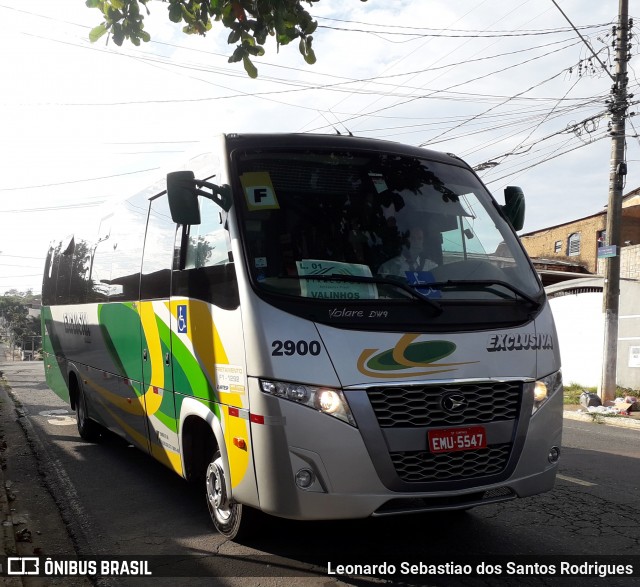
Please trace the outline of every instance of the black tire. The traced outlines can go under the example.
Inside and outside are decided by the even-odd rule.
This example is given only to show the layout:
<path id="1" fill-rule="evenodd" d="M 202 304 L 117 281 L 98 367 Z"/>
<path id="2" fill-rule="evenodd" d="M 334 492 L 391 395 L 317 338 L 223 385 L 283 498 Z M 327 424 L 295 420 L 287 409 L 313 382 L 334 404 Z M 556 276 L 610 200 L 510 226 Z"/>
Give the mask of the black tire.
<path id="1" fill-rule="evenodd" d="M 76 403 L 76 414 L 77 426 L 80 437 L 87 442 L 96 442 L 100 439 L 101 433 L 101 429 L 99 424 L 89 418 L 87 408 L 85 395 L 81 384 L 78 384 L 78 387 Z"/>
<path id="2" fill-rule="evenodd" d="M 256 510 L 228 499 L 226 491 L 225 475 L 220 451 L 216 450 L 205 472 L 205 486 L 207 503 L 212 521 L 217 531 L 230 540 L 240 540 L 245 539 L 252 535 L 256 527 L 256 519 L 260 513 Z"/>

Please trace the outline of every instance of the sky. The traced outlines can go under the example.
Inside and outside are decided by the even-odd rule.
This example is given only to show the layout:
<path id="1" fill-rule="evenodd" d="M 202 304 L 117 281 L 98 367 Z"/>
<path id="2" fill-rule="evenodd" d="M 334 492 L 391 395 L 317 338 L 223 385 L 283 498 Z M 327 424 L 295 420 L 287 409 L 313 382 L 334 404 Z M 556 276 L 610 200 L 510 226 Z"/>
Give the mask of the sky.
<path id="1" fill-rule="evenodd" d="M 314 35 L 317 64 L 306 65 L 295 44 L 277 49 L 273 41 L 267 43 L 265 57 L 254 59 L 259 71 L 258 80 L 249 79 L 240 63 L 228 64 L 233 48 L 225 43 L 229 32 L 218 24 L 204 37 L 186 35 L 167 18 L 167 4 L 151 0 L 145 26 L 153 40 L 138 47 L 89 40 L 89 31 L 101 22 L 99 11 L 85 7 L 85 0 L 0 0 L 0 274 L 0 295 L 12 289 L 39 292 L 44 259 L 50 243 L 72 234 L 96 232 L 101 212 L 110 201 L 133 194 L 202 152 L 220 132 L 347 132 L 455 153 L 473 166 L 500 204 L 506 185 L 521 185 L 527 197 L 527 216 L 522 234 L 602 211 L 607 202 L 611 151 L 607 110 L 614 59 L 611 30 L 617 18 L 618 0 L 555 0 L 580 33 L 582 40 L 552 0 L 466 0 L 458 3 L 447 0 L 321 0 L 308 9 L 320 25 Z M 627 192 L 640 186 L 638 139 L 633 117 L 627 122 Z M 639 84 L 634 68 L 638 50 L 634 44 L 629 65 L 629 90 L 632 94 Z"/>

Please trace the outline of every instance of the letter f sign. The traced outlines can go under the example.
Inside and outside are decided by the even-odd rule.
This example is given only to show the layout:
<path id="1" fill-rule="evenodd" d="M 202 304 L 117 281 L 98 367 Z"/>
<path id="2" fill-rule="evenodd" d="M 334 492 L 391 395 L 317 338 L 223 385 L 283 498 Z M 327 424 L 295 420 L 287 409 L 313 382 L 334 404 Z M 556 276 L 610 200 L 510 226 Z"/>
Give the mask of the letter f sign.
<path id="1" fill-rule="evenodd" d="M 279 207 L 275 191 L 269 172 L 248 172 L 243 174 L 240 179 L 244 189 L 247 206 L 249 210 L 279 209 Z"/>
<path id="2" fill-rule="evenodd" d="M 254 189 L 254 204 L 260 204 L 261 201 L 265 198 L 267 198 L 271 196 L 267 187 L 257 187 L 255 188 Z"/>

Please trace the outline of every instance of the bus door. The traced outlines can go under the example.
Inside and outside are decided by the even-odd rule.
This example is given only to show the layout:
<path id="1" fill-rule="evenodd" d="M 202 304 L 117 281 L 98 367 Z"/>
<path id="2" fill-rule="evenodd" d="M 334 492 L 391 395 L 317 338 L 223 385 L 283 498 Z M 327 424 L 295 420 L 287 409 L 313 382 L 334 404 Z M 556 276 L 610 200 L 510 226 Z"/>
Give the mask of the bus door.
<path id="1" fill-rule="evenodd" d="M 182 231 L 172 220 L 166 195 L 160 195 L 151 200 L 142 262 L 138 310 L 142 327 L 142 347 L 143 383 L 141 401 L 145 411 L 148 430 L 148 451 L 165 465 L 182 475 L 182 470 L 175 408 L 171 332 L 175 327 L 170 305 L 171 279 L 177 241 L 176 234 Z"/>
<path id="2" fill-rule="evenodd" d="M 199 196 L 200 223 L 187 226 L 183 238 L 178 270 L 174 271 L 172 281 L 171 313 L 176 325 L 172 329 L 172 350 L 174 385 L 177 404 L 188 401 L 191 406 L 196 402 L 220 418 L 228 447 L 227 454 L 237 456 L 232 459 L 232 483 L 240 480 L 248 468 L 249 450 L 232 445 L 234 437 L 243 439 L 249 445 L 248 404 L 242 323 L 240 316 L 238 288 L 228 232 L 226 228 L 226 213 L 212 200 Z"/>
<path id="3" fill-rule="evenodd" d="M 172 315 L 177 324 L 172 331 L 174 378 L 176 392 L 208 402 L 229 403 L 227 398 L 220 398 L 220 391 L 225 392 L 225 382 L 217 382 L 223 366 L 231 362 L 229 353 L 235 350 L 229 347 L 230 342 L 243 351 L 238 296 L 234 267 L 231 261 L 229 241 L 221 208 L 211 200 L 200 197 L 201 222 L 187 227 L 183 238 L 178 271 L 174 271 L 172 287 Z M 223 340 L 221 329 L 235 333 L 232 340 Z M 232 400 L 230 405 L 243 406 Z"/>

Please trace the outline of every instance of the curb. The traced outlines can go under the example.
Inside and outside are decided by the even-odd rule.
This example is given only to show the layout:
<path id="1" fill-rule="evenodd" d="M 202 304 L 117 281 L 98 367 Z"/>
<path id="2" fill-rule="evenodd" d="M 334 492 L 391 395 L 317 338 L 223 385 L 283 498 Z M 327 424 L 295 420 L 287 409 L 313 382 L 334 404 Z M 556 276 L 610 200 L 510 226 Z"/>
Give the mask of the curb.
<path id="1" fill-rule="evenodd" d="M 564 418 L 574 420 L 627 428 L 640 430 L 640 420 L 624 416 L 614 415 L 610 416 L 594 413 L 577 412 L 577 411 L 566 410 L 562 413 Z"/>
<path id="2" fill-rule="evenodd" d="M 1 457 L 2 463 L 0 467 L 0 520 L 2 527 L 2 537 L 3 553 L 5 557 L 17 555 L 17 546 L 15 534 L 15 528 L 11 511 L 9 499 L 9 494 L 4 473 L 4 456 Z M 0 585 L 8 587 L 22 587 L 23 583 L 20 577 L 16 576 L 6 576 L 0 575 Z M 0 378 L 0 393 L 5 396 L 7 385 L 5 378 Z M 5 569 L 1 569 L 3 573 L 7 571 Z M 7 404 L 7 407 L 12 407 Z"/>

